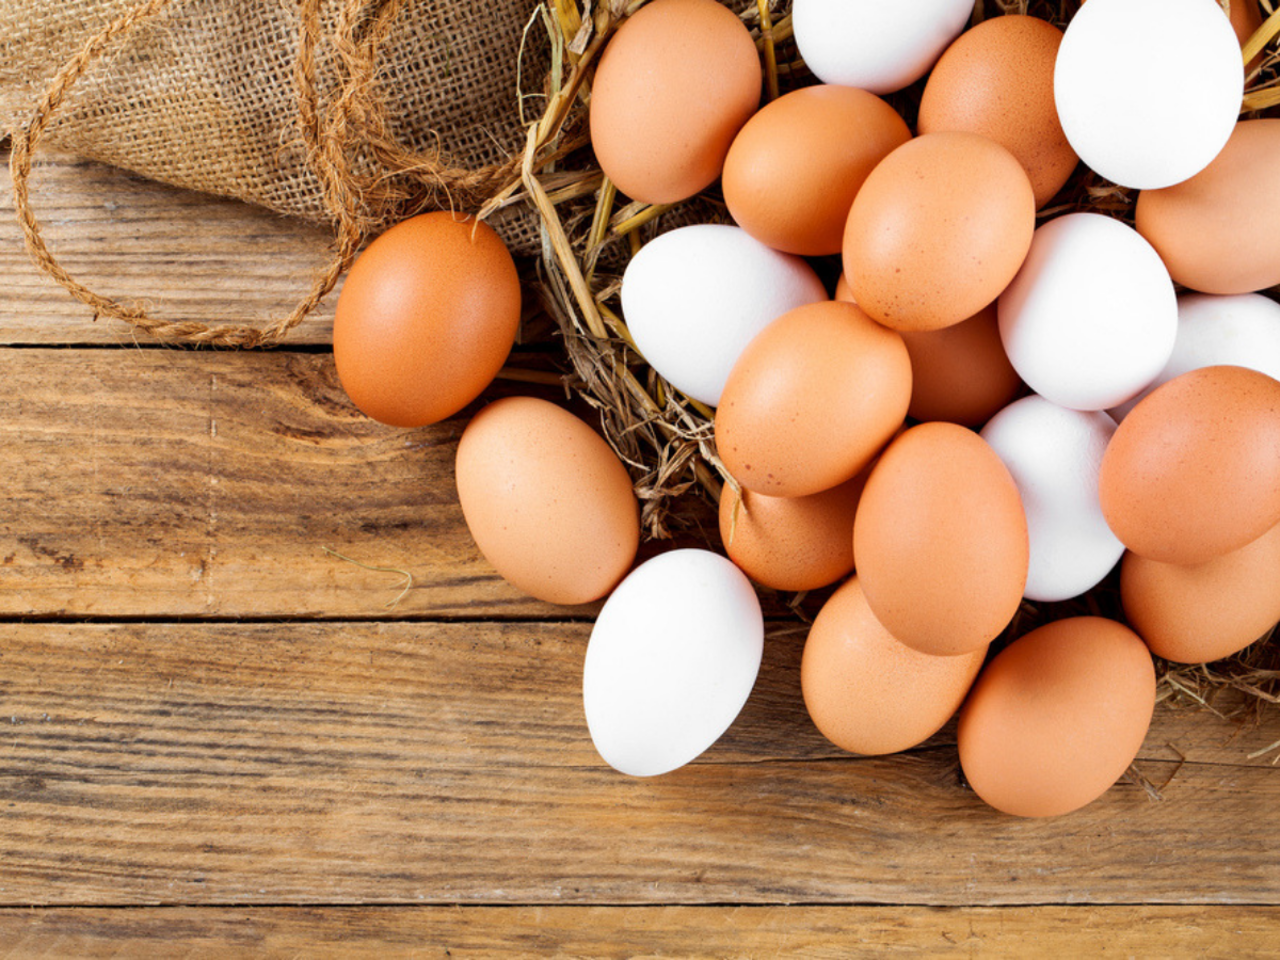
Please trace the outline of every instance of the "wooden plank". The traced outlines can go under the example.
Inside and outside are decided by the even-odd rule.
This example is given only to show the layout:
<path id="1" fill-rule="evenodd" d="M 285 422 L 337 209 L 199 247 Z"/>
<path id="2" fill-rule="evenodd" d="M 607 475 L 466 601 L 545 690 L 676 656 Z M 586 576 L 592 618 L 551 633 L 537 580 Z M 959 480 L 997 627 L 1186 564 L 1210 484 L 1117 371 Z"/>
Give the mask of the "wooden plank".
<path id="1" fill-rule="evenodd" d="M 43 224 L 46 243 L 76 279 L 102 294 L 124 300 L 141 299 L 162 319 L 259 324 L 287 314 L 308 293 L 313 275 L 328 261 L 330 235 L 326 230 L 240 203 L 157 184 L 108 166 L 57 154 L 40 157 L 31 184 L 32 205 Z M 28 258 L 15 217 L 7 151 L 0 151 L 0 277 L 0 344 L 131 343 L 134 337 L 128 325 L 112 320 L 93 322 L 91 311 L 42 274 Z M 330 343 L 334 294 L 289 337 L 293 343 Z"/>
<path id="2" fill-rule="evenodd" d="M 1280 774 L 1268 763 L 1243 757 L 1255 743 L 1280 739 L 1280 718 L 1224 746 L 1225 726 L 1206 714 L 1198 736 L 1175 744 L 1186 763 L 1167 760 L 1172 730 L 1162 709 L 1143 752 L 1142 772 L 1164 788 L 1160 802 L 1124 782 L 1086 810 L 1054 820 L 1027 821 L 996 814 L 960 784 L 954 750 L 944 734 L 917 752 L 886 758 L 858 758 L 833 752 L 809 725 L 795 687 L 796 648 L 775 636 L 757 693 L 731 733 L 699 762 L 665 777 L 639 781 L 616 774 L 595 757 L 582 717 L 579 690 L 585 624 L 11 624 L 0 627 L 0 904 L 12 905 L 416 903 L 812 903 L 950 905 L 1062 903 L 1163 903 L 1280 904 L 1280 840 L 1266 827 L 1280 798 Z"/>
<path id="3" fill-rule="evenodd" d="M 1250 958 L 1272 956 L 1280 909 L 1264 907 L 1058 907 L 929 909 L 866 907 L 605 907 L 208 908 L 0 911 L 0 939 L 6 960 L 40 960 L 73 956 L 91 960 L 126 956 L 138 959 L 179 956 L 193 960 L 245 957 L 341 957 L 345 958 L 551 956 L 584 958 L 679 957 L 700 960 L 704 958 L 801 956 L 815 960 L 837 960 L 875 950 L 906 956 L 956 957 L 1101 956 Z"/>

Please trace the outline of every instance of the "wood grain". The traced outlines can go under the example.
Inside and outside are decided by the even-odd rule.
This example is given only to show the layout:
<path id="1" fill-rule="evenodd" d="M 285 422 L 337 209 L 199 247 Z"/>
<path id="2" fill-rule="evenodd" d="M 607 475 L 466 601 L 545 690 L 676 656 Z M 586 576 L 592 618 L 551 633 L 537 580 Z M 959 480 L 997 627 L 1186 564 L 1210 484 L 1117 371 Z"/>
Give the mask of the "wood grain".
<path id="1" fill-rule="evenodd" d="M 860 903 L 943 905 L 1063 903 L 1280 903 L 1280 842 L 1266 826 L 1280 798 L 1280 777 L 1272 766 L 1243 757 L 1255 743 L 1279 739 L 1276 723 L 1224 743 L 1230 729 L 1208 717 L 1190 731 L 1159 713 L 1139 766 L 1164 788 L 1161 802 L 1125 782 L 1078 814 L 1040 822 L 995 814 L 962 785 L 947 733 L 909 755 L 862 759 L 832 751 L 808 724 L 796 687 L 797 647 L 773 636 L 760 685 L 732 732 L 697 763 L 665 777 L 639 781 L 616 774 L 595 757 L 581 713 L 579 688 L 585 624 L 328 624 L 10 625 L 0 629 L 0 863 L 0 902 L 6 905 L 432 903 Z M 1186 763 L 1167 759 L 1172 739 Z"/>
<path id="2" fill-rule="evenodd" d="M 860 907 L 600 907 L 254 908 L 0 911 L 0 940 L 5 960 L 24 960 L 181 957 L 196 960 L 248 957 L 445 958 L 460 960 L 518 955 L 608 959 L 679 957 L 688 960 L 781 956 L 836 960 L 878 951 L 897 957 L 1164 957 L 1245 958 L 1273 956 L 1280 909 L 1263 907 L 1184 908 L 1159 906 L 895 909 Z"/>

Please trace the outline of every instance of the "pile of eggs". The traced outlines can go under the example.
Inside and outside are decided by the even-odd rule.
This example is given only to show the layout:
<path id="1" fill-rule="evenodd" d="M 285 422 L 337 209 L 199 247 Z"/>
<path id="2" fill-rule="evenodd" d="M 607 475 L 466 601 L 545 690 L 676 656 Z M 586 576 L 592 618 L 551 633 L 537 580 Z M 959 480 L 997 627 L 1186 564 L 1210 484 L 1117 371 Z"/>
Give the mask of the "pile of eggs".
<path id="1" fill-rule="evenodd" d="M 501 575 L 529 595 L 563 605 L 605 600 L 585 654 L 583 689 L 588 728 L 601 757 L 627 775 L 656 776 L 694 760 L 730 726 L 751 692 L 761 662 L 765 628 L 755 586 L 802 592 L 842 582 L 812 622 L 800 682 L 814 725 L 839 748 L 864 755 L 900 752 L 934 735 L 959 709 L 959 759 L 970 786 L 994 808 L 1024 817 L 1063 814 L 1093 801 L 1123 774 L 1143 743 L 1156 701 L 1153 656 L 1198 663 L 1237 653 L 1280 621 L 1280 304 L 1258 292 L 1280 284 L 1280 119 L 1237 120 L 1245 81 L 1240 42 L 1259 25 L 1258 5 L 1234 0 L 1230 22 L 1215 0 L 1090 0 L 1063 31 L 1033 16 L 996 16 L 966 31 L 972 0 L 888 4 L 795 0 L 792 21 L 798 51 L 819 82 L 759 106 L 763 70 L 743 21 L 715 0 L 651 0 L 623 23 L 603 51 L 590 98 L 591 141 L 602 169 L 623 194 L 647 204 L 676 203 L 719 181 L 733 224 L 691 224 L 658 235 L 629 261 L 620 287 L 624 321 L 641 355 L 672 387 L 715 410 L 715 444 L 728 479 L 719 508 L 724 551 L 672 549 L 635 567 L 640 514 L 627 469 L 587 423 L 546 400 L 511 396 L 486 405 L 464 429 L 455 462 L 459 503 L 478 548 Z M 342 292 L 334 324 L 334 355 L 342 385 L 363 412 L 408 427 L 443 420 L 477 398 L 502 365 L 520 324 L 519 283 L 510 257 L 487 225 L 440 212 L 394 226 L 361 254 Z M 1092 615 L 1059 619 L 987 655 L 1023 602 L 1076 598 L 1119 566 L 1125 624 Z M 1081 162 L 1121 187 L 1137 190 L 1136 227 L 1096 212 L 1041 215 Z M 883 98 L 925 77 L 916 134 Z M 808 258 L 838 257 L 844 270 L 832 295 Z"/>

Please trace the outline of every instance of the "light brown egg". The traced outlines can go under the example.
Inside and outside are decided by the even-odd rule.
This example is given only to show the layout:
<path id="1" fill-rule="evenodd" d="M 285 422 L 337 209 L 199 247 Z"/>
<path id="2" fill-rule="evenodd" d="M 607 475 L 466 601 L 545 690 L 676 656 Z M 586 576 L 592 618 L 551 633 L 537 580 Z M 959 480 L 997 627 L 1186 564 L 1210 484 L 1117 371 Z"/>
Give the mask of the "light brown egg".
<path id="1" fill-rule="evenodd" d="M 877 621 L 866 600 L 856 576 L 843 585 L 822 607 L 806 640 L 801 667 L 801 684 L 806 707 L 818 730 L 836 746 L 856 754 L 875 755 L 899 752 L 921 743 L 939 730 L 959 707 L 981 667 L 987 650 L 985 646 L 960 656 L 941 657 L 920 653 L 897 640 Z"/>
<path id="2" fill-rule="evenodd" d="M 729 473 L 744 487 L 773 497 L 799 497 L 825 490 L 849 480 L 869 463 L 903 422 L 911 393 L 910 364 L 901 336 L 873 322 L 861 309 L 850 303 L 826 301 L 793 309 L 770 324 L 748 344 L 731 371 L 716 412 L 715 436 L 718 453 Z"/>
<path id="3" fill-rule="evenodd" d="M 730 559 L 751 578 L 765 587 L 786 591 L 807 591 L 829 585 L 853 570 L 852 530 L 856 508 L 867 475 L 865 470 L 839 486 L 804 497 L 790 498 L 772 497 L 742 489 L 742 497 L 726 484 L 719 505 L 719 529 L 725 550 Z"/>
<path id="4" fill-rule="evenodd" d="M 354 404 L 369 417 L 397 427 L 418 427 L 445 419 L 476 399 L 503 366 L 517 335 L 521 309 L 520 281 L 513 261 L 503 242 L 489 226 L 446 212 L 435 212 L 414 217 L 387 230 L 362 252 L 346 278 L 335 312 L 333 336 L 334 359 L 341 384 Z"/>
<path id="5" fill-rule="evenodd" d="M 994 451 L 975 432 L 951 423 L 927 423 L 910 428 L 890 444 L 870 473 L 854 523 L 854 553 L 863 590 L 878 620 L 899 640 L 925 653 L 948 656 L 972 652 L 992 642 L 1008 624 L 1020 605 L 1028 569 L 1029 547 L 1026 519 L 1015 481 Z"/>
<path id="6" fill-rule="evenodd" d="M 1194 290 L 1215 294 L 1239 294 L 1258 291 L 1280 284 L 1280 161 L 1280 118 L 1241 121 L 1223 149 L 1204 170 L 1182 183 L 1159 190 L 1141 191 L 1136 205 L 1136 228 L 1160 254 L 1173 280 Z"/>
<path id="7" fill-rule="evenodd" d="M 1098 493 L 1103 513 L 1114 534 L 1133 552 L 1152 560 L 1186 565 L 1203 563 L 1250 543 L 1280 522 L 1280 382 L 1258 371 L 1236 366 L 1212 366 L 1190 371 L 1162 385 L 1137 404 L 1116 429 L 1101 462 Z"/>
<path id="8" fill-rule="evenodd" d="M 766 105 L 747 122 L 731 145 L 723 171 L 722 186 L 726 204 L 735 221 L 752 236 L 779 251 L 808 256 L 840 253 L 847 212 L 867 175 L 890 152 L 912 137 L 906 124 L 891 106 L 869 92 L 849 87 L 820 85 L 796 90 Z"/>
<path id="9" fill-rule="evenodd" d="M 467 526 L 482 554 L 507 581 L 533 597 L 557 604 L 580 604 L 603 597 L 628 572 L 639 543 L 639 507 L 626 469 L 608 444 L 584 422 L 551 402 L 527 397 L 509 397 L 490 403 L 470 421 L 459 442 L 456 463 L 457 492 Z"/>
<path id="10" fill-rule="evenodd" d="M 1280 620 L 1280 524 L 1251 543 L 1200 565 L 1181 566 L 1148 560 L 1129 551 L 1121 564 L 1121 596 L 1127 619 L 1156 655 L 1179 663 L 1205 663 L 1235 654 L 1262 636 Z"/>
<path id="11" fill-rule="evenodd" d="M 1064 35 L 1056 26 L 1038 18 L 1019 14 L 993 17 L 962 34 L 944 53 L 931 72 L 920 102 L 918 129 L 921 134 L 943 131 L 964 131 L 980 134 L 1006 147 L 1022 164 L 1032 184 L 1037 208 L 1046 204 L 1061 189 L 1079 162 L 1059 122 L 1054 99 L 1053 78 L 1057 51 Z"/>
<path id="12" fill-rule="evenodd" d="M 958 742 L 961 765 L 968 783 L 984 801 L 1003 812 L 1024 817 L 1057 816 L 1081 808 L 1101 796 L 1130 766 L 1142 745 L 1154 713 L 1156 681 L 1152 657 L 1139 637 L 1121 624 L 1098 617 L 1077 617 L 1054 622 L 1026 634 L 997 655 L 980 675 L 959 715 Z"/>
<path id="13" fill-rule="evenodd" d="M 945 132 L 922 135 L 893 151 L 868 175 L 850 210 L 843 241 L 843 266 L 854 299 L 875 320 L 897 330 L 932 330 L 960 322 L 994 301 L 1015 276 L 1029 249 L 1036 219 L 1033 189 L 1021 164 L 1007 149 L 975 133 Z"/>
<path id="14" fill-rule="evenodd" d="M 590 133 L 595 154 L 604 172 L 626 196 L 648 203 L 671 203 L 690 197 L 717 179 L 734 136 L 758 107 L 763 74 L 756 48 L 745 25 L 731 10 L 714 0 L 653 0 L 624 22 L 603 51 L 595 76 L 589 108 Z"/>

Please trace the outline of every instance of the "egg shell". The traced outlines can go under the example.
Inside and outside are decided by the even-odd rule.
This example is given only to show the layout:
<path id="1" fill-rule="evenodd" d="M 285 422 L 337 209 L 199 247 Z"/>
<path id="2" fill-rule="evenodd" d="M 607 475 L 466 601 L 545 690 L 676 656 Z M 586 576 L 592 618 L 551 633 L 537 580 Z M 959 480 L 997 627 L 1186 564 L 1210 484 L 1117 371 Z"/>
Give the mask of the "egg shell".
<path id="1" fill-rule="evenodd" d="M 941 131 L 965 131 L 983 135 L 1008 149 L 1022 164 L 1032 184 L 1036 206 L 1041 208 L 1063 187 L 1079 161 L 1059 123 L 1053 92 L 1054 65 L 1063 33 L 1049 22 L 1028 15 L 995 16 L 966 31 L 947 49 L 932 70 L 921 97 L 917 129 L 923 134 Z"/>
<path id="2" fill-rule="evenodd" d="M 415 216 L 386 230 L 362 252 L 346 277 L 335 311 L 333 335 L 334 358 L 340 382 L 353 403 L 369 417 L 396 427 L 417 427 L 444 420 L 475 400 L 501 369 L 518 334 L 522 295 L 516 267 L 504 244 L 491 227 L 444 211 Z"/>
<path id="3" fill-rule="evenodd" d="M 1005 629 L 1020 605 L 1028 569 L 1028 537 L 1026 520 L 1015 482 L 995 452 L 974 432 L 950 423 L 926 423 L 910 428 L 890 444 L 870 473 L 854 522 L 854 550 L 860 581 L 877 619 L 899 640 L 925 653 L 947 656 L 969 653 L 989 643 Z"/>
<path id="4" fill-rule="evenodd" d="M 777 250 L 809 256 L 840 253 L 847 212 L 864 180 L 881 159 L 912 136 L 907 125 L 891 106 L 869 92 L 849 87 L 821 85 L 795 90 L 766 105 L 749 120 L 736 137 L 725 161 L 722 184 L 725 202 L 735 221 L 755 238 Z"/>
<path id="5" fill-rule="evenodd" d="M 1143 190 L 1137 200 L 1135 225 L 1160 254 L 1174 280 L 1194 290 L 1207 293 L 1236 294 L 1258 291 L 1280 284 L 1280 140 L 1280 118 L 1244 120 L 1236 125 L 1223 150 L 1200 172 L 1182 183 L 1160 190 Z"/>
<path id="6" fill-rule="evenodd" d="M 1089 0 L 1068 23 L 1055 65 L 1054 88 L 1058 115 L 1071 146 L 1092 170 L 1122 186 L 1144 190 L 1166 187 L 1192 177 L 1212 161 L 1229 138 L 1242 102 L 1244 73 L 1239 41 L 1216 0 Z M 1134 56 L 1136 38 L 1141 38 L 1143 57 Z"/>
<path id="7" fill-rule="evenodd" d="M 729 560 L 703 549 L 680 549 L 661 554 L 638 566 L 607 599 L 593 628 L 586 651 L 583 678 L 584 711 L 592 740 L 602 758 L 620 772 L 634 776 L 655 776 L 674 770 L 699 756 L 727 730 L 747 700 L 759 670 L 763 648 L 763 619 L 758 600 L 747 578 Z"/>
<path id="8" fill-rule="evenodd" d="M 1155 561 L 1196 565 L 1244 546 L 1280 522 L 1280 382 L 1260 372 L 1237 366 L 1214 366 L 1193 370 L 1164 384 L 1139 403 L 1121 423 L 1104 455 L 1099 476 L 1100 503 L 1109 526 L 1130 550 Z"/>
<path id="9" fill-rule="evenodd" d="M 817 729 L 836 746 L 853 753 L 872 755 L 895 753 L 917 745 L 936 733 L 957 710 L 982 666 L 987 647 L 954 657 L 932 656 L 910 648 L 893 637 L 873 615 L 857 578 L 851 578 L 823 605 L 807 636 L 801 666 L 801 684 L 806 707 Z"/>
<path id="10" fill-rule="evenodd" d="M 1137 634 L 1117 622 L 1097 617 L 1075 617 L 1047 624 L 1014 641 L 984 668 L 960 713 L 957 735 L 962 770 L 972 789 L 988 804 L 1003 812 L 1026 818 L 1064 815 L 1093 802 L 1110 788 L 1135 759 L 1148 730 L 1155 706 L 1156 679 L 1151 655 Z"/>
<path id="11" fill-rule="evenodd" d="M 900 335 L 873 322 L 856 304 L 826 301 L 800 307 L 775 320 L 748 344 L 729 376 L 715 418 L 716 447 L 725 468 L 744 487 L 774 497 L 803 497 L 844 483 L 868 465 L 903 423 L 911 393 L 910 361 Z"/>
<path id="12" fill-rule="evenodd" d="M 1188 566 L 1160 563 L 1127 552 L 1121 565 L 1121 596 L 1126 618 L 1156 656 L 1179 663 L 1205 663 L 1234 655 L 1265 634 L 1280 621 L 1280 524 L 1247 545 L 1201 564 Z"/>
<path id="13" fill-rule="evenodd" d="M 1020 399 L 996 414 L 980 433 L 1009 470 L 1018 488 L 1026 516 L 1029 540 L 1029 564 L 1024 596 L 1035 601 L 1058 601 L 1081 595 L 1101 581 L 1118 562 L 1125 549 L 1106 523 L 1099 504 L 1098 477 L 1101 461 L 1117 424 L 1103 411 L 1073 411 L 1034 395 Z"/>
<path id="14" fill-rule="evenodd" d="M 1052 219 L 1036 230 L 1029 254 L 1017 276 L 999 298 L 997 309 L 1001 338 L 1010 361 L 1023 380 L 1035 391 L 1058 405 L 1081 410 L 1103 410 L 1132 398 L 1156 376 L 1172 354 L 1177 328 L 1177 302 L 1173 285 L 1157 253 L 1136 231 L 1119 221 L 1097 213 L 1074 213 Z"/>
<path id="15" fill-rule="evenodd" d="M 770 249 L 734 225 L 698 224 L 673 229 L 646 244 L 627 264 L 620 293 L 624 317 L 635 343 L 647 362 L 676 388 L 706 405 L 717 406 L 731 369 L 750 340 L 774 320 L 795 307 L 828 300 L 826 289 L 811 266 L 801 258 Z"/>
<path id="16" fill-rule="evenodd" d="M 728 149 L 736 133 L 758 107 L 763 74 L 754 42 L 742 21 L 730 10 L 714 0 L 654 0 L 623 22 L 604 50 L 595 74 L 589 108 L 590 134 L 596 157 L 605 174 L 627 196 L 648 203 L 671 203 L 690 197 L 712 183 L 720 174 Z"/>
<path id="17" fill-rule="evenodd" d="M 754 581 L 777 591 L 811 591 L 835 582 L 853 570 L 852 532 L 856 507 L 867 476 L 865 471 L 839 486 L 804 497 L 792 498 L 772 497 L 742 489 L 741 494 L 726 484 L 719 503 L 719 531 L 728 557 Z"/>
<path id="18" fill-rule="evenodd" d="M 880 94 L 900 90 L 922 77 L 967 23 L 973 10 L 973 0 L 915 0 L 911 4 L 855 2 L 847 0 L 795 0 L 791 13 L 795 41 L 806 66 L 825 83 L 856 87 Z"/>
<path id="19" fill-rule="evenodd" d="M 1262 24 L 1262 17 L 1260 8 L 1257 0 L 1230 0 L 1229 20 L 1239 42 L 1242 47 Z M 1246 67 L 1246 72 L 1252 71 L 1262 58 L 1259 54 Z M 1081 0 L 1082 7 L 1086 0 Z"/>
<path id="20" fill-rule="evenodd" d="M 1031 185 L 1020 163 L 1006 148 L 973 133 L 943 132 L 918 137 L 891 152 L 867 177 L 849 212 L 843 243 L 843 268 L 855 301 L 876 321 L 898 330 L 933 330 L 963 321 L 993 301 L 1014 277 L 1028 252 L 1035 225 L 1035 202 Z"/>
<path id="21" fill-rule="evenodd" d="M 460 438 L 455 466 L 458 496 L 468 528 L 483 555 L 508 582 L 535 598 L 558 604 L 580 604 L 602 597 L 620 581 L 633 562 L 639 541 L 639 508 L 627 470 L 607 443 L 584 422 L 551 402 L 529 397 L 509 397 L 490 403 L 473 418 Z"/>
<path id="22" fill-rule="evenodd" d="M 1252 368 L 1280 380 L 1280 304 L 1260 294 L 1225 296 L 1198 294 L 1184 294 L 1178 297 L 1178 325 L 1173 352 L 1165 366 L 1152 382 L 1134 398 L 1110 412 L 1118 422 L 1142 399 L 1159 386 L 1191 370 L 1213 365 L 1234 365 Z"/>

